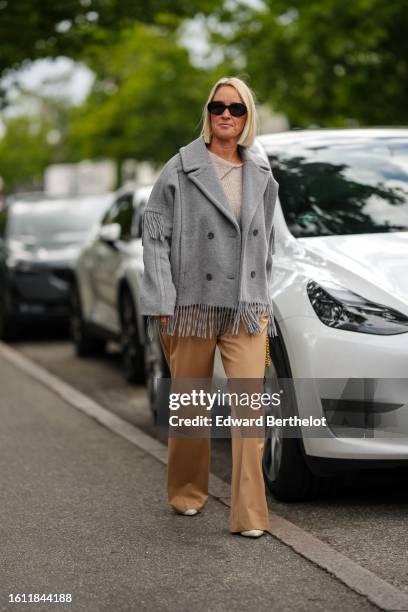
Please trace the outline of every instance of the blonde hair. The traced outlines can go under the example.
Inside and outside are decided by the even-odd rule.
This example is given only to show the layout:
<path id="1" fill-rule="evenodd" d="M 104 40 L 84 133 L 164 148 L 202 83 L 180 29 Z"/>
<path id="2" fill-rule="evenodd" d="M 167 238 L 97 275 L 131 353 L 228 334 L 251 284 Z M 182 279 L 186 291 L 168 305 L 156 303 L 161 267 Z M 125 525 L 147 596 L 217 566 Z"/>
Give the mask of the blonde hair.
<path id="1" fill-rule="evenodd" d="M 215 84 L 211 90 L 203 109 L 203 125 L 200 136 L 203 136 L 205 143 L 209 144 L 211 140 L 212 136 L 211 124 L 207 107 L 208 103 L 212 100 L 218 88 L 224 85 L 229 85 L 234 87 L 240 96 L 247 109 L 247 115 L 246 122 L 240 136 L 239 140 L 237 144 L 247 148 L 251 147 L 257 134 L 257 115 L 255 103 L 255 95 L 244 81 L 236 77 L 221 77 Z"/>

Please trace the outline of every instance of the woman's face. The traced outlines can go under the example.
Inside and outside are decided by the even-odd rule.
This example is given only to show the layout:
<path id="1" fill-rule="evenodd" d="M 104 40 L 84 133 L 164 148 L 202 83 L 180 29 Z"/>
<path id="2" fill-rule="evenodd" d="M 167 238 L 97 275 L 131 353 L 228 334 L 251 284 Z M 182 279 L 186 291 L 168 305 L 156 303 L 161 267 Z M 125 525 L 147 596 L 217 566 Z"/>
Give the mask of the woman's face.
<path id="1" fill-rule="evenodd" d="M 231 115 L 227 107 L 221 115 L 210 115 L 212 134 L 221 140 L 227 140 L 234 139 L 238 141 L 247 119 L 247 114 L 240 117 L 235 117 Z M 230 85 L 223 85 L 218 88 L 213 97 L 212 101 L 221 101 L 228 105 L 235 102 L 243 103 L 242 98 L 234 87 Z"/>

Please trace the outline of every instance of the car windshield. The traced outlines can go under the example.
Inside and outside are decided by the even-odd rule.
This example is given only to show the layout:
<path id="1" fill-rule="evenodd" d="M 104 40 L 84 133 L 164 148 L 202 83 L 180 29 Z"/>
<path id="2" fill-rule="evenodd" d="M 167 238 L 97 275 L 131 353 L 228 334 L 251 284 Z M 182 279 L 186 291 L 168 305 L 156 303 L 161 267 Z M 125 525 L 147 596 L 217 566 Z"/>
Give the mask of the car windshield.
<path id="1" fill-rule="evenodd" d="M 275 178 L 279 184 L 279 196 L 284 216 L 290 231 L 296 237 L 301 237 L 407 231 L 408 227 L 408 139 L 399 137 L 351 139 L 339 137 L 337 142 L 323 140 L 305 144 L 301 142 L 291 143 L 283 151 L 268 155 Z"/>
<path id="2" fill-rule="evenodd" d="M 109 205 L 112 201 L 112 197 L 109 193 L 100 196 L 36 202 L 14 202 L 10 208 L 7 226 L 7 234 L 9 238 L 23 238 L 30 237 L 36 240 L 66 240 L 73 239 L 80 234 L 87 233 L 93 225 L 99 221 Z"/>

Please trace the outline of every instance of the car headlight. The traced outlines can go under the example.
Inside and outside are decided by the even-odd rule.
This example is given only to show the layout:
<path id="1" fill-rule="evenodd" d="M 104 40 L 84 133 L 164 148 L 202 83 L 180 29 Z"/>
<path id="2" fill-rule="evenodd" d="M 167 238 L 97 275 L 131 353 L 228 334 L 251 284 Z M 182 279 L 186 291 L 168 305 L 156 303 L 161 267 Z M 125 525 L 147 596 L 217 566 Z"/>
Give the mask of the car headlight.
<path id="1" fill-rule="evenodd" d="M 307 292 L 313 308 L 319 318 L 325 325 L 339 329 L 364 333 L 383 335 L 394 335 L 408 332 L 408 316 L 401 313 L 385 305 L 373 302 L 343 287 L 327 285 L 323 287 L 314 281 L 310 280 L 307 285 Z"/>

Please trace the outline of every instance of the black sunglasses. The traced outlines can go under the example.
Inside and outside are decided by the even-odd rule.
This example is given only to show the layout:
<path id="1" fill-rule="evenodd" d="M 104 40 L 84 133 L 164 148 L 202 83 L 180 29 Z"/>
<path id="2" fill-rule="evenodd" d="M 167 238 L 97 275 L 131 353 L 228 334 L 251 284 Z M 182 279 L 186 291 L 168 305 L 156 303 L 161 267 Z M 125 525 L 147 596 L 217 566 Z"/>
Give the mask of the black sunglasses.
<path id="1" fill-rule="evenodd" d="M 222 115 L 226 108 L 228 108 L 231 115 L 237 117 L 245 115 L 247 111 L 245 104 L 239 103 L 233 103 L 228 105 L 220 101 L 212 101 L 208 103 L 207 108 L 210 113 L 214 115 Z"/>

